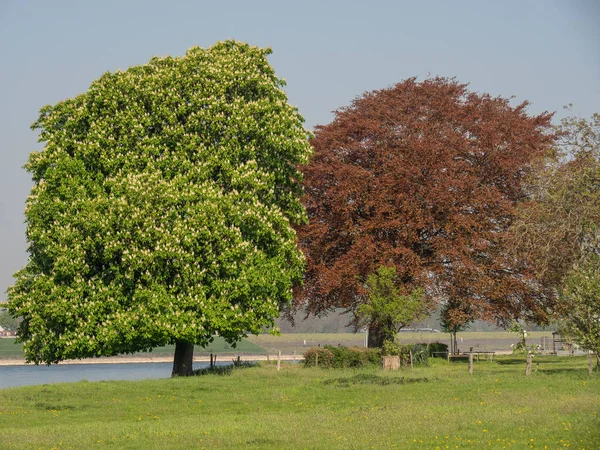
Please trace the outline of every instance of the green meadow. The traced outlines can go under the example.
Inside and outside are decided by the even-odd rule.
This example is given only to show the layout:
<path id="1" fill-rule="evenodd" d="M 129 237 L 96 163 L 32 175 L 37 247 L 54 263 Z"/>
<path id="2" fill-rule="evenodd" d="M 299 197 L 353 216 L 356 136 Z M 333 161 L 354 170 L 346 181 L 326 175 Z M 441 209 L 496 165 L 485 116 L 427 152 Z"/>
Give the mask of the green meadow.
<path id="1" fill-rule="evenodd" d="M 587 374 L 587 357 L 535 356 L 531 376 L 525 376 L 525 359 L 501 355 L 494 362 L 482 361 L 475 363 L 474 373 L 469 376 L 466 363 L 434 360 L 427 366 L 386 373 L 376 368 L 333 370 L 305 368 L 298 364 L 283 364 L 279 373 L 274 364 L 264 364 L 258 367 L 234 369 L 230 375 L 209 375 L 187 378 L 124 382 L 87 382 L 34 386 L 0 390 L 0 449 L 88 449 L 92 448 L 145 449 L 235 448 L 260 449 L 387 449 L 391 448 L 416 449 L 508 448 L 521 449 L 600 449 L 600 373 Z"/>

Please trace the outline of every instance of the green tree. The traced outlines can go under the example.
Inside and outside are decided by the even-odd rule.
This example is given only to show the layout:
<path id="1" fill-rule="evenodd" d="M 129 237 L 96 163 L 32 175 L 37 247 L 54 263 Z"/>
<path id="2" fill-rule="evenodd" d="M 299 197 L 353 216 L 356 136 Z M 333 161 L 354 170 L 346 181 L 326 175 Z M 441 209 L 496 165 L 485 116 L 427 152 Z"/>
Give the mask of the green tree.
<path id="1" fill-rule="evenodd" d="M 304 263 L 292 224 L 305 221 L 305 212 L 299 200 L 301 175 L 295 166 L 307 162 L 311 151 L 301 115 L 287 103 L 283 80 L 277 78 L 266 57 L 271 51 L 228 40 L 207 49 L 192 48 L 182 57 L 154 58 L 144 65 L 103 75 L 82 95 L 43 108 L 32 128 L 38 130 L 45 149 L 31 154 L 26 166 L 35 183 L 25 205 L 30 258 L 27 266 L 15 275 L 16 282 L 8 291 L 10 312 L 23 318 L 17 334 L 29 362 L 52 364 L 67 358 L 93 357 L 148 350 L 160 345 L 176 343 L 173 375 L 190 375 L 194 345 L 206 346 L 217 333 L 233 344 L 247 333 L 255 333 L 272 326 L 280 305 L 290 302 L 292 285 L 301 281 Z"/>
<path id="2" fill-rule="evenodd" d="M 429 304 L 426 300 L 422 289 L 418 288 L 405 295 L 397 284 L 397 276 L 395 267 L 380 266 L 375 273 L 371 274 L 367 277 L 366 284 L 368 295 L 368 301 L 359 306 L 356 314 L 359 320 L 359 325 L 367 326 L 370 331 L 368 338 L 370 347 L 381 347 L 387 341 L 394 341 L 395 336 L 400 329 L 426 316 L 429 309 Z M 377 334 L 370 330 L 380 330 Z"/>
<path id="3" fill-rule="evenodd" d="M 529 198 L 518 207 L 512 226 L 512 246 L 516 254 L 526 258 L 539 281 L 554 290 L 559 289 L 563 282 L 564 278 L 595 244 L 597 224 L 600 224 L 600 114 L 594 114 L 590 120 L 571 117 L 564 119 L 556 130 L 561 139 L 555 151 L 542 160 L 526 185 L 525 190 Z"/>
<path id="4" fill-rule="evenodd" d="M 600 255 L 591 253 L 586 259 L 567 275 L 564 281 L 563 289 L 559 292 L 563 308 L 562 315 L 565 321 L 563 330 L 569 335 L 583 348 L 595 352 L 598 366 L 600 366 Z"/>
<path id="5" fill-rule="evenodd" d="M 451 337 L 450 354 L 458 354 L 457 337 L 457 333 L 468 329 L 473 321 L 473 313 L 468 306 L 461 302 L 450 300 L 445 303 L 442 307 L 440 315 L 440 324 L 443 331 L 450 333 Z"/>
<path id="6" fill-rule="evenodd" d="M 570 116 L 563 120 L 557 130 L 561 140 L 555 152 L 542 161 L 526 188 L 530 199 L 518 208 L 516 218 L 513 224 L 513 245 L 516 254 L 527 259 L 533 272 L 541 284 L 548 288 L 548 294 L 559 300 L 555 310 L 555 316 L 563 321 L 562 328 L 583 347 L 598 352 L 598 316 L 599 294 L 597 278 L 600 246 L 600 114 L 594 114 L 589 120 Z"/>

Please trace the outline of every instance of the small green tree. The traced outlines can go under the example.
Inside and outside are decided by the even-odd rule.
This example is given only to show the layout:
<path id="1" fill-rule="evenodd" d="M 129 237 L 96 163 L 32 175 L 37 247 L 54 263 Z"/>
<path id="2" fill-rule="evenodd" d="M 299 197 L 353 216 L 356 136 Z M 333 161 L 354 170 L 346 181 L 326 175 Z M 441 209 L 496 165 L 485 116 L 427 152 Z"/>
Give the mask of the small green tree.
<path id="1" fill-rule="evenodd" d="M 468 306 L 461 302 L 449 300 L 442 306 L 440 317 L 441 327 L 444 332 L 450 333 L 451 337 L 450 354 L 458 354 L 457 339 L 457 333 L 468 329 L 473 321 L 473 316 Z"/>
<path id="2" fill-rule="evenodd" d="M 513 350 L 513 354 L 522 354 L 533 353 L 537 351 L 539 347 L 537 348 L 533 345 L 528 346 L 526 341 L 528 334 L 525 326 L 517 321 L 513 321 L 513 322 L 508 329 L 509 333 L 517 333 L 519 337 L 519 342 L 510 345 Z"/>
<path id="3" fill-rule="evenodd" d="M 64 359 L 111 355 L 146 350 L 166 344 L 176 344 L 173 375 L 190 375 L 194 345 L 206 346 L 217 333 L 233 344 L 247 333 L 257 333 L 272 325 L 281 305 L 291 301 L 293 285 L 301 281 L 304 263 L 292 225 L 304 221 L 306 215 L 299 200 L 301 175 L 296 166 L 307 162 L 311 150 L 299 111 L 287 103 L 283 80 L 277 78 L 266 57 L 272 51 L 229 40 L 207 49 L 193 47 L 182 57 L 153 58 L 148 64 L 103 75 L 82 95 L 43 108 L 33 128 L 39 130 L 44 150 L 31 153 L 26 167 L 35 182 L 25 208 L 30 259 L 26 267 L 15 275 L 17 281 L 8 291 L 10 312 L 24 319 L 17 331 L 28 361 L 52 364 Z"/>
<path id="4" fill-rule="evenodd" d="M 592 351 L 596 354 L 597 361 L 600 365 L 600 255 L 591 253 L 585 260 L 569 273 L 564 282 L 560 295 L 563 310 L 562 314 L 564 318 L 563 329 L 570 336 L 584 349 Z"/>
<path id="5" fill-rule="evenodd" d="M 395 336 L 401 328 L 426 316 L 429 309 L 422 288 L 417 288 L 405 296 L 398 285 L 395 267 L 380 266 L 375 273 L 368 276 L 366 282 L 368 294 L 368 302 L 359 306 L 356 313 L 359 324 L 369 328 L 368 347 L 382 347 L 385 341 L 394 341 Z"/>

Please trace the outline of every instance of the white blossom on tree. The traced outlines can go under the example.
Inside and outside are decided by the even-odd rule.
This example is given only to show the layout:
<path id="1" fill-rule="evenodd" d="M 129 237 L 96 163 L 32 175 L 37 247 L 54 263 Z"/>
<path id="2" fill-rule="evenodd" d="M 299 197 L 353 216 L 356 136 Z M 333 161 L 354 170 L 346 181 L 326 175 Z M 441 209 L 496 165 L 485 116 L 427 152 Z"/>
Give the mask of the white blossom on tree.
<path id="1" fill-rule="evenodd" d="M 283 79 L 277 78 L 266 57 L 271 51 L 228 40 L 208 49 L 192 48 L 182 57 L 153 58 L 147 64 L 100 76 L 84 94 L 43 108 L 32 128 L 39 130 L 43 151 L 31 153 L 26 166 L 35 183 L 25 205 L 30 259 L 8 292 L 10 313 L 23 318 L 18 334 L 30 362 L 54 363 L 66 359 L 148 350 L 164 344 L 206 345 L 217 332 L 232 344 L 247 333 L 256 333 L 272 325 L 280 304 L 291 300 L 291 287 L 301 280 L 304 263 L 292 224 L 305 221 L 305 213 L 299 201 L 301 176 L 296 165 L 306 163 L 311 152 L 301 115 L 287 103 Z"/>

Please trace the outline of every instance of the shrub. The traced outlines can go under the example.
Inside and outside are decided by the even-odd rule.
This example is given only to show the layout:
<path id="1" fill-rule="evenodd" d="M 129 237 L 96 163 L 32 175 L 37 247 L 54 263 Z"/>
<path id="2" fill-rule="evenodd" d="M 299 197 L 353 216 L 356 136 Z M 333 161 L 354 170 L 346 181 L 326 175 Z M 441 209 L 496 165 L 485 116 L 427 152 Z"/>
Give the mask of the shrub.
<path id="1" fill-rule="evenodd" d="M 311 367 L 315 365 L 315 358 L 318 353 L 318 366 L 326 368 L 352 368 L 363 367 L 371 365 L 377 366 L 381 364 L 381 349 L 372 349 L 357 347 L 331 346 L 326 346 L 322 348 L 312 348 L 307 350 L 304 354 L 304 363 L 305 367 Z"/>
<path id="2" fill-rule="evenodd" d="M 315 366 L 318 354 L 318 366 L 324 368 L 331 368 L 334 357 L 334 355 L 329 348 L 311 348 L 304 352 L 304 367 L 310 367 Z"/>
<path id="3" fill-rule="evenodd" d="M 193 375 L 195 376 L 212 375 L 210 374 L 219 375 L 231 375 L 234 369 L 257 367 L 259 365 L 255 362 L 249 361 L 239 361 L 233 360 L 233 364 L 229 365 L 216 365 L 203 368 L 197 369 L 193 371 Z"/>
<path id="4" fill-rule="evenodd" d="M 410 355 L 412 351 L 413 364 L 422 364 L 427 365 L 431 350 L 427 343 L 411 344 L 402 344 L 393 342 L 388 340 L 384 342 L 382 350 L 382 355 L 396 356 L 396 355 L 400 356 L 400 364 L 403 366 L 410 365 Z M 446 347 L 446 352 L 448 347 L 443 344 L 438 344 Z"/>
<path id="5" fill-rule="evenodd" d="M 387 356 L 396 356 L 400 355 L 400 345 L 390 340 L 386 340 L 383 345 L 382 350 L 382 355 Z"/>
<path id="6" fill-rule="evenodd" d="M 412 359 L 414 365 L 422 364 L 424 365 L 428 365 L 428 355 L 427 344 L 406 344 L 400 346 L 400 357 L 402 365 L 410 365 L 410 354 L 412 351 Z"/>
<path id="7" fill-rule="evenodd" d="M 343 368 L 352 367 L 350 368 L 362 367 L 370 365 L 379 365 L 381 362 L 381 351 L 378 349 L 371 349 L 359 347 L 329 346 L 324 347 L 331 351 L 334 355 L 332 367 L 339 368 Z"/>
<path id="8" fill-rule="evenodd" d="M 446 358 L 447 358 L 448 352 L 448 345 L 443 343 L 438 342 L 434 342 L 429 344 L 428 345 L 427 353 L 429 357 Z"/>

